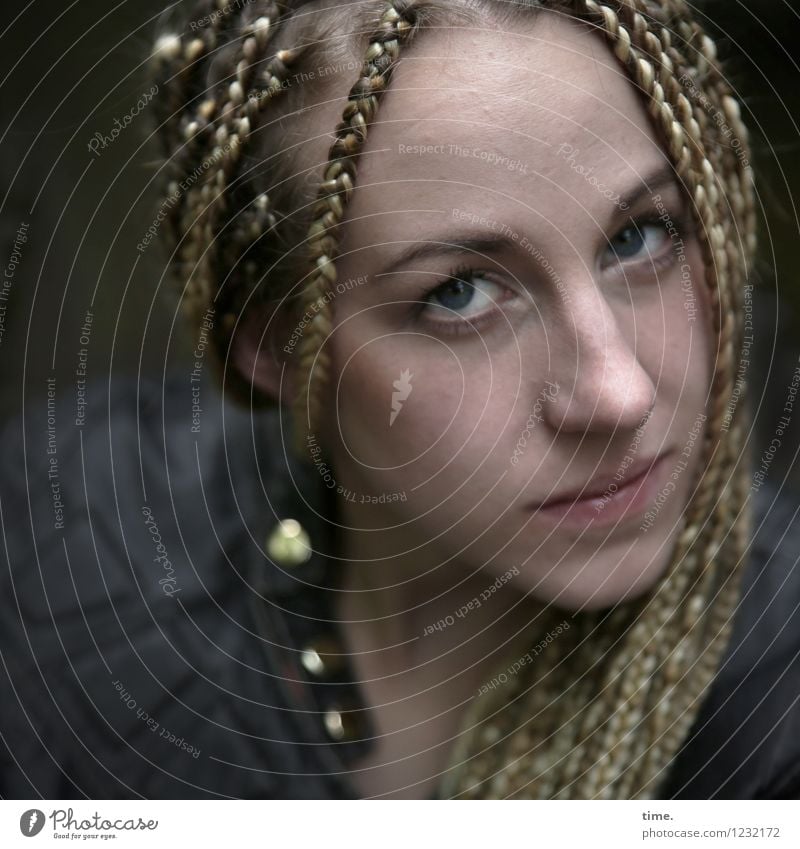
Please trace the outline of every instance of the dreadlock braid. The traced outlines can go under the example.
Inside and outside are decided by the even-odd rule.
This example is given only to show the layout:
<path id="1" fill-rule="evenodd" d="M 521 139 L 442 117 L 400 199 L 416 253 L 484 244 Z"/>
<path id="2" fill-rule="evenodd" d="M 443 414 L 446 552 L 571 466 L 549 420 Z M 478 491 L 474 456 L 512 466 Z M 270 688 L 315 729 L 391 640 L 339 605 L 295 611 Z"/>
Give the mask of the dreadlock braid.
<path id="1" fill-rule="evenodd" d="M 676 173 L 691 201 L 700 241 L 716 350 L 705 431 L 697 446 L 703 457 L 676 537 L 670 565 L 651 593 L 606 611 L 583 613 L 537 659 L 471 705 L 438 795 L 486 798 L 649 798 L 658 792 L 658 781 L 690 731 L 703 696 L 720 663 L 739 595 L 739 574 L 749 539 L 748 462 L 745 453 L 745 390 L 731 412 L 737 358 L 743 338 L 742 304 L 749 265 L 756 247 L 756 218 L 746 130 L 738 105 L 718 66 L 715 45 L 693 18 L 686 0 L 527 0 L 518 4 L 520 16 L 545 5 L 595 26 L 641 95 Z M 171 157 L 170 218 L 187 305 L 197 314 L 213 300 L 224 314 L 217 346 L 224 353 L 243 302 L 253 260 L 240 262 L 257 241 L 289 224 L 287 215 L 279 221 L 272 191 L 239 194 L 242 151 L 306 48 L 284 48 L 267 55 L 299 4 L 255 2 L 247 13 L 232 14 L 234 3 L 201 3 L 208 21 L 192 36 L 164 36 L 156 44 L 156 60 L 165 88 L 161 132 Z M 391 0 L 371 27 L 360 76 L 349 92 L 307 221 L 301 223 L 305 267 L 285 288 L 301 280 L 298 311 L 312 317 L 302 330 L 297 353 L 297 396 L 293 400 L 296 449 L 304 456 L 304 435 L 320 421 L 323 389 L 332 365 L 325 343 L 332 329 L 331 289 L 335 285 L 338 230 L 355 187 L 357 162 L 402 48 L 421 27 L 421 14 L 442 0 Z M 512 660 L 557 628 L 563 614 L 551 608 L 536 620 L 537 637 L 527 633 L 508 653 Z M 200 70 L 214 52 L 228 50 L 229 75 L 210 86 Z M 725 143 L 720 123 L 724 117 L 740 146 Z M 240 264 L 240 278 L 223 288 Z"/>
<path id="2" fill-rule="evenodd" d="M 328 294 L 330 287 L 336 283 L 335 257 L 337 252 L 336 230 L 343 217 L 345 204 L 350 200 L 355 182 L 357 158 L 366 140 L 368 126 L 374 121 L 380 98 L 388 84 L 402 44 L 411 38 L 415 25 L 413 5 L 409 0 L 391 0 L 381 17 L 378 29 L 371 37 L 364 57 L 361 77 L 351 88 L 342 118 L 335 131 L 336 139 L 329 150 L 329 160 L 313 211 L 313 221 L 307 235 L 314 271 L 303 295 L 313 317 L 304 331 L 298 352 L 299 368 L 302 375 L 295 404 L 297 451 L 302 452 L 305 444 L 301 424 L 306 420 L 312 431 L 318 419 L 320 406 L 318 391 L 312 391 L 312 372 L 318 386 L 326 380 L 330 366 L 330 358 L 327 350 L 322 347 L 331 330 L 332 318 Z"/>
<path id="3" fill-rule="evenodd" d="M 170 155 L 170 168 L 184 180 L 169 183 L 169 221 L 177 247 L 177 265 L 184 270 L 183 306 L 198 321 L 211 302 L 224 306 L 227 298 L 219 285 L 253 239 L 276 224 L 266 194 L 257 195 L 240 214 L 245 226 L 214 251 L 213 246 L 235 211 L 230 206 L 241 152 L 264 106 L 283 90 L 283 82 L 303 48 L 278 50 L 268 62 L 261 61 L 286 5 L 269 0 L 250 21 L 241 21 L 241 3 L 220 0 L 199 5 L 199 35 L 185 36 L 166 35 L 159 38 L 154 52 L 157 70 L 171 95 L 162 106 L 162 135 Z M 235 54 L 234 74 L 211 87 L 206 85 L 203 59 L 209 60 L 215 50 L 221 49 L 223 20 L 228 22 L 227 31 Z M 222 317 L 222 333 L 231 334 L 236 315 L 230 310 Z"/>

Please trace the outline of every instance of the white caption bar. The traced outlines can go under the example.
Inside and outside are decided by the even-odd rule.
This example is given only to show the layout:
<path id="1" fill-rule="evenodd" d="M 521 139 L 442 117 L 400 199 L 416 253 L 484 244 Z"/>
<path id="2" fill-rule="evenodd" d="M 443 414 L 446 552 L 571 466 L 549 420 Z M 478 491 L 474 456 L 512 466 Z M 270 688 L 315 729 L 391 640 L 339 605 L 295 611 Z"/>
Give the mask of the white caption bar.
<path id="1" fill-rule="evenodd" d="M 800 847 L 800 804 L 790 801 L 582 802 L 280 801 L 225 800 L 181 801 L 83 801 L 0 800 L 0 847 L 87 843 L 129 847 L 215 847 L 322 847 L 326 849 L 357 849 L 361 847 L 420 849 L 440 845 L 466 847 L 565 847 L 625 849 L 632 846 L 677 847 L 770 846 L 780 849 Z"/>

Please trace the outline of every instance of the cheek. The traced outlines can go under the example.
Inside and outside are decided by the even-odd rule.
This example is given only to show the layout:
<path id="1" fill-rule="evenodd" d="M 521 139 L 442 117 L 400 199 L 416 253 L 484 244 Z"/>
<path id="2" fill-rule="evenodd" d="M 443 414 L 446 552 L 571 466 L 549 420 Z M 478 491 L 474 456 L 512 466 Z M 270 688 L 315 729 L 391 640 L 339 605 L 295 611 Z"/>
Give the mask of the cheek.
<path id="1" fill-rule="evenodd" d="M 332 339 L 332 373 L 339 385 L 333 387 L 336 432 L 332 434 L 338 449 L 336 453 L 348 463 L 356 464 L 412 486 L 438 475 L 450 485 L 474 471 L 500 434 L 512 410 L 518 386 L 519 367 L 514 368 L 517 378 L 510 381 L 504 357 L 493 354 L 477 340 L 454 342 L 412 332 L 388 333 L 369 320 L 358 318 L 339 326 Z"/>
<path id="2" fill-rule="evenodd" d="M 680 393 L 696 412 L 704 408 L 713 370 L 713 332 L 708 289 L 705 278 L 705 270 L 699 245 L 694 241 L 692 248 L 687 251 L 687 261 L 679 271 L 679 280 L 671 293 L 670 304 L 670 317 L 667 338 L 666 356 L 675 360 L 674 370 L 680 373 L 681 384 Z"/>
<path id="3" fill-rule="evenodd" d="M 637 346 L 640 352 L 639 358 L 658 387 L 658 394 L 673 407 L 690 406 L 703 409 L 712 371 L 712 330 L 704 266 L 699 246 L 694 241 L 686 252 L 686 257 L 662 284 L 659 298 L 651 298 L 640 308 L 634 310 L 633 318 L 637 326 Z"/>

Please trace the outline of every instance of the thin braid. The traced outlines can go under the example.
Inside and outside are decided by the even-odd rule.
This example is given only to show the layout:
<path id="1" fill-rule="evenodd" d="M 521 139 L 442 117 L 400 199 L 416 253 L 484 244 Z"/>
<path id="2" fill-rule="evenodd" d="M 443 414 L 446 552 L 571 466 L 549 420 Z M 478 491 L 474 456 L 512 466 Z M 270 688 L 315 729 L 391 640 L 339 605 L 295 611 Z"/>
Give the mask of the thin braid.
<path id="1" fill-rule="evenodd" d="M 279 24 L 286 4 L 268 0 L 253 20 L 236 26 L 242 4 L 223 0 L 201 3 L 197 14 L 204 23 L 190 36 L 163 35 L 157 40 L 155 53 L 161 76 L 168 78 L 166 108 L 172 110 L 164 119 L 163 134 L 171 151 L 171 166 L 176 178 L 169 186 L 170 205 L 168 217 L 178 249 L 178 266 L 184 270 L 183 306 L 197 321 L 210 304 L 218 302 L 224 306 L 229 296 L 220 290 L 223 269 L 232 267 L 254 237 L 254 228 L 263 232 L 276 224 L 266 194 L 258 195 L 241 214 L 248 238 L 243 238 L 241 228 L 219 245 L 215 243 L 233 211 L 229 204 L 241 155 L 262 110 L 283 88 L 283 82 L 303 48 L 278 50 L 259 73 L 255 73 Z M 235 35 L 232 73 L 220 83 L 208 88 L 205 82 L 205 62 L 222 43 L 222 20 Z M 229 311 L 221 320 L 222 339 L 228 337 L 236 319 Z"/>
<path id="2" fill-rule="evenodd" d="M 324 345 L 332 328 L 332 312 L 328 296 L 329 290 L 336 282 L 335 258 L 338 251 L 337 230 L 354 189 L 357 161 L 367 137 L 368 128 L 375 118 L 380 99 L 387 87 L 402 44 L 411 39 L 415 26 L 414 4 L 408 0 L 391 0 L 382 15 L 377 31 L 371 36 L 364 58 L 361 78 L 351 87 L 341 121 L 336 128 L 336 138 L 329 151 L 329 160 L 313 211 L 313 220 L 308 232 L 312 276 L 303 293 L 304 304 L 312 315 L 298 346 L 298 391 L 294 407 L 296 419 L 296 449 L 302 454 L 305 449 L 304 428 L 306 424 L 313 431 L 319 419 L 321 404 L 318 388 L 327 380 L 330 368 L 330 355 Z"/>
<path id="3" fill-rule="evenodd" d="M 215 166 L 199 188 L 193 191 L 194 202 L 187 210 L 188 220 L 185 225 L 188 260 L 195 263 L 192 277 L 196 283 L 192 294 L 200 309 L 213 297 L 224 305 L 228 296 L 218 288 L 220 272 L 219 252 L 209 250 L 231 211 L 229 204 L 242 151 L 261 112 L 270 101 L 283 90 L 282 81 L 289 74 L 289 67 L 299 54 L 298 50 L 279 50 L 259 75 L 253 69 L 276 31 L 282 5 L 271 1 L 259 16 L 243 28 L 235 61 L 235 78 L 226 86 L 221 87 L 216 99 L 208 98 L 200 107 L 206 114 L 198 116 L 205 124 L 197 123 L 196 132 L 201 133 L 212 147 L 211 154 Z M 250 214 L 262 213 L 261 227 L 268 227 L 274 223 L 269 217 L 268 198 L 254 199 Z M 227 313 L 223 321 L 223 331 L 229 333 L 232 329 L 231 313 Z M 227 255 L 228 264 L 234 258 Z M 190 123 L 187 132 L 195 127 Z"/>
<path id="4" fill-rule="evenodd" d="M 740 566 L 747 550 L 751 531 L 751 515 L 745 508 L 750 483 L 748 455 L 743 447 L 742 453 L 733 460 L 733 468 L 739 467 L 733 475 L 729 490 L 733 495 L 732 502 L 740 507 L 741 515 L 732 517 L 732 529 L 722 538 L 720 550 L 715 559 L 719 563 L 731 564 L 729 569 L 716 569 L 713 574 L 719 585 L 707 594 L 710 607 L 707 624 L 707 631 L 697 633 L 696 640 L 700 642 L 698 659 L 695 665 L 699 686 L 693 680 L 690 685 L 698 700 L 715 673 L 723 650 L 731 634 L 734 614 L 738 604 L 740 592 L 739 579 Z M 650 764 L 649 769 L 654 770 L 660 764 L 665 763 L 665 752 L 676 752 L 688 733 L 693 715 L 682 714 L 657 738 L 649 750 Z M 735 426 L 736 434 L 733 444 L 744 445 L 743 421 L 739 421 Z"/>
<path id="5" fill-rule="evenodd" d="M 180 187 L 198 153 L 200 138 L 196 131 L 199 124 L 191 125 L 195 117 L 187 113 L 187 106 L 197 98 L 204 59 L 212 53 L 218 44 L 218 32 L 215 26 L 200 28 L 199 34 L 185 35 L 163 34 L 156 41 L 152 56 L 160 86 L 167 94 L 156 101 L 160 122 L 160 133 L 168 158 L 169 168 L 173 178 L 167 188 L 167 197 L 174 200 L 168 208 L 167 223 L 175 242 L 179 243 L 184 236 L 181 227 L 186 198 Z M 216 5 L 212 0 L 206 0 L 197 11 L 209 15 Z M 202 115 L 198 115 L 200 121 L 204 120 Z"/>

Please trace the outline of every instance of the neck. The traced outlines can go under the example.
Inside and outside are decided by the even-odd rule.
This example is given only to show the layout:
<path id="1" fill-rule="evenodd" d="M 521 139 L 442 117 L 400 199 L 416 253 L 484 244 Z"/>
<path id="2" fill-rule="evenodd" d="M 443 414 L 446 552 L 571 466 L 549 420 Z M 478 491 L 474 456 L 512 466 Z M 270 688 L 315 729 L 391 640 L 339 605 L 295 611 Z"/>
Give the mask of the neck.
<path id="1" fill-rule="evenodd" d="M 340 548 L 342 560 L 337 605 L 343 631 L 365 673 L 400 675 L 414 669 L 415 687 L 419 687 L 420 669 L 427 669 L 431 679 L 440 682 L 458 675 L 460 691 L 475 692 L 497 667 L 510 656 L 521 640 L 532 639 L 544 606 L 517 588 L 514 573 L 471 567 L 447 558 L 429 542 L 415 540 L 406 527 L 361 531 L 370 514 L 351 503 L 340 506 L 341 525 Z"/>
<path id="2" fill-rule="evenodd" d="M 436 790 L 450 760 L 467 711 L 481 689 L 502 668 L 526 652 L 521 643 L 532 639 L 542 605 L 531 601 L 508 580 L 489 592 L 499 574 L 449 561 L 428 542 L 415 540 L 407 525 L 391 530 L 391 516 L 382 515 L 383 529 L 357 531 L 376 516 L 349 502 L 340 508 L 339 552 L 342 558 L 336 614 L 355 677 L 372 712 L 377 742 L 370 755 L 357 766 L 351 777 L 363 795 L 385 798 L 427 798 Z"/>

